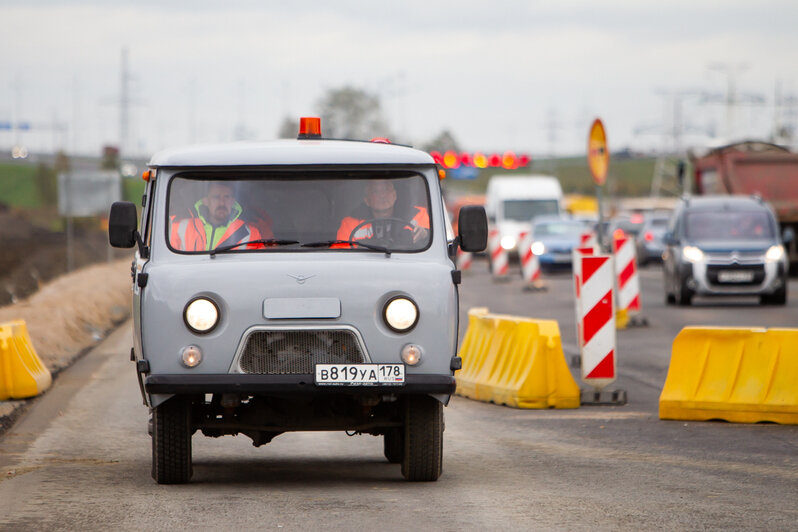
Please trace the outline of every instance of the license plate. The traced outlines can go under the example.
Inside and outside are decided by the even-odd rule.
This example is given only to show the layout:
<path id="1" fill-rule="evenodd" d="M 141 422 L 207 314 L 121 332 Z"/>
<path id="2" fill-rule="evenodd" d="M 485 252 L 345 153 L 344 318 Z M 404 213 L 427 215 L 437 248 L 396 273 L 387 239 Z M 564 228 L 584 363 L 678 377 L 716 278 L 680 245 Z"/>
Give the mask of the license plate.
<path id="1" fill-rule="evenodd" d="M 736 282 L 749 282 L 753 280 L 754 276 L 754 272 L 747 270 L 724 270 L 718 272 L 718 281 L 721 282 L 733 283 Z"/>
<path id="2" fill-rule="evenodd" d="M 315 385 L 363 386 L 378 385 L 403 385 L 405 381 L 405 369 L 403 364 L 316 364 L 315 369 Z"/>

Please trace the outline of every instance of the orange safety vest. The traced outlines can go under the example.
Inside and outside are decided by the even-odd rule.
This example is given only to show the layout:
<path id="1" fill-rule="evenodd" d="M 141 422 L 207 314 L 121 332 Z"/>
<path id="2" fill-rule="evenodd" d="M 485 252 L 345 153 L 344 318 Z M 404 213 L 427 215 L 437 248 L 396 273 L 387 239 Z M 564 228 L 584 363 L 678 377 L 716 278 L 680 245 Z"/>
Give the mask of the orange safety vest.
<path id="1" fill-rule="evenodd" d="M 361 208 L 351 215 L 344 218 L 339 227 L 336 238 L 339 240 L 349 240 L 351 231 L 370 216 L 370 210 L 367 212 Z M 414 206 L 416 213 L 406 225 L 411 228 L 418 227 L 429 229 L 430 225 L 428 212 L 426 208 L 418 206 Z M 371 224 L 366 224 L 360 228 L 352 238 L 354 240 L 358 240 L 370 238 L 372 234 Z M 339 244 L 332 247 L 349 247 L 349 244 Z"/>
<path id="2" fill-rule="evenodd" d="M 178 250 L 189 251 L 200 251 L 209 250 L 210 246 L 217 237 L 215 233 L 220 230 L 224 232 L 214 247 L 221 247 L 226 245 L 250 242 L 261 238 L 261 234 L 256 227 L 236 217 L 225 226 L 214 227 L 206 222 L 200 214 L 196 213 L 194 208 L 191 217 L 177 220 L 172 223 L 170 235 L 170 245 Z M 261 244 L 246 245 L 246 249 L 254 249 L 262 247 Z M 206 235 L 206 226 L 211 228 L 212 234 Z"/>

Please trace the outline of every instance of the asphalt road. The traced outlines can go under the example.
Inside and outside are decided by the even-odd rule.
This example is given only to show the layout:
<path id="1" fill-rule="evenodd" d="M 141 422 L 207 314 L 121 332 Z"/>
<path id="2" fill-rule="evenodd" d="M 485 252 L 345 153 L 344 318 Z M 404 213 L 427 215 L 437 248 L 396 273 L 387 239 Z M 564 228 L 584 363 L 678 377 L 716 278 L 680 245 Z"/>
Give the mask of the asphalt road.
<path id="1" fill-rule="evenodd" d="M 690 308 L 664 307 L 659 271 L 654 268 L 642 271 L 644 312 L 651 326 L 618 332 L 619 377 L 614 386 L 628 391 L 629 403 L 624 406 L 595 406 L 569 410 L 520 410 L 454 397 L 446 411 L 444 474 L 437 483 L 404 482 L 398 467 L 383 460 L 381 438 L 330 433 L 286 433 L 258 450 L 245 437 L 214 439 L 194 436 L 194 478 L 188 486 L 159 486 L 150 478 L 150 442 L 146 430 L 147 418 L 127 355 L 131 341 L 128 324 L 58 378 L 57 383 L 0 441 L 0 530 L 91 529 L 242 529 L 523 530 L 798 529 L 798 426 L 728 424 L 723 422 L 660 421 L 657 416 L 658 397 L 666 375 L 672 339 L 684 325 L 798 326 L 798 285 L 792 281 L 789 307 L 759 307 L 753 299 L 699 300 Z M 492 311 L 558 320 L 568 358 L 576 348 L 570 276 L 549 276 L 545 292 L 524 292 L 520 277 L 494 283 L 481 261 L 464 276 L 461 294 L 463 320 L 470 306 L 488 306 Z"/>

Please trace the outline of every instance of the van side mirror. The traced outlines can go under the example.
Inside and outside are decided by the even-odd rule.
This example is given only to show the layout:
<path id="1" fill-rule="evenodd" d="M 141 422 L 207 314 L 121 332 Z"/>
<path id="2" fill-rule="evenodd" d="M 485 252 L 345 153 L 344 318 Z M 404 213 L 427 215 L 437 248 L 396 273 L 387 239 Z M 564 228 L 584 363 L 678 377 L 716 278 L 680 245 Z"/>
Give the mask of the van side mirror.
<path id="1" fill-rule="evenodd" d="M 135 205 L 131 202 L 114 202 L 111 207 L 109 218 L 109 242 L 111 246 L 119 248 L 131 248 L 135 246 L 137 242 L 137 213 Z"/>
<path id="2" fill-rule="evenodd" d="M 458 224 L 458 233 L 460 240 L 460 246 L 464 251 L 471 252 L 482 252 L 487 246 L 488 229 L 486 213 L 484 207 L 476 205 L 467 205 L 462 207 L 459 213 Z"/>
<path id="3" fill-rule="evenodd" d="M 783 231 L 782 236 L 782 240 L 785 245 L 791 244 L 795 239 L 795 230 L 791 227 L 786 227 Z"/>

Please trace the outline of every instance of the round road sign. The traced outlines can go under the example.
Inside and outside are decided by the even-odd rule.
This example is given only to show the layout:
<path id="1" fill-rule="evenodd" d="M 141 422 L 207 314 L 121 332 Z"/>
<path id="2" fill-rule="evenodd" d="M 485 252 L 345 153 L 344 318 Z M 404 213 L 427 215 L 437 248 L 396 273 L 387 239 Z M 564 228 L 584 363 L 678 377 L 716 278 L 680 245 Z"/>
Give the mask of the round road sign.
<path id="1" fill-rule="evenodd" d="M 597 118 L 593 123 L 590 130 L 588 142 L 588 155 L 587 155 L 589 166 L 594 182 L 600 186 L 605 183 L 609 165 L 609 152 L 607 146 L 605 129 L 601 120 Z"/>

